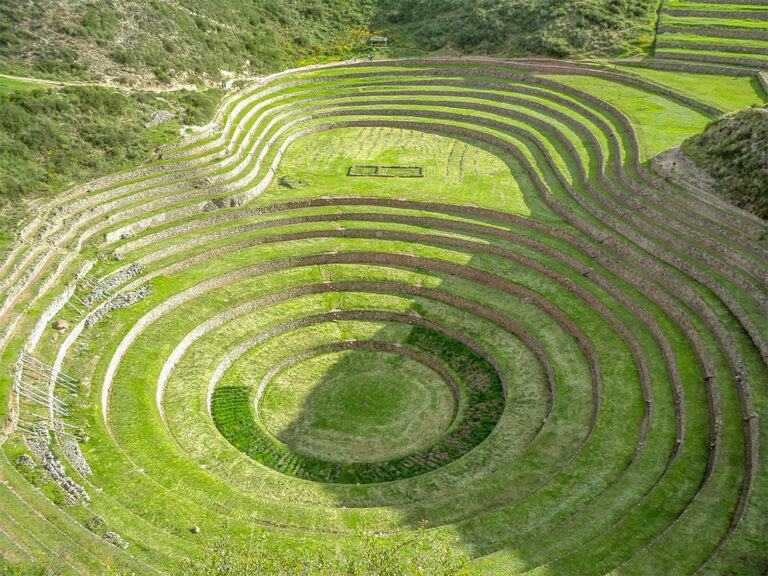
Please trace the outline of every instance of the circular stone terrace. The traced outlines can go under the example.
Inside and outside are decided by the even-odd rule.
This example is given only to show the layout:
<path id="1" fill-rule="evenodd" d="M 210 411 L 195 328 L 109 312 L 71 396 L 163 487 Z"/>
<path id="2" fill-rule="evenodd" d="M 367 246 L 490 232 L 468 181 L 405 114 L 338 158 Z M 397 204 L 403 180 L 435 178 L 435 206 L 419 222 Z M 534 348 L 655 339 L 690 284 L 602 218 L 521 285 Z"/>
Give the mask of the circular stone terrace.
<path id="1" fill-rule="evenodd" d="M 41 549 L 47 559 L 63 553 L 74 572 L 100 573 L 104 561 L 142 574 L 169 570 L 224 527 L 245 541 L 255 525 L 278 550 L 301 546 L 357 555 L 360 535 L 408 532 L 428 518 L 425 543 L 452 546 L 470 556 L 473 574 L 760 574 L 766 569 L 768 482 L 761 415 L 768 409 L 768 255 L 765 224 L 708 195 L 678 186 L 651 173 L 632 118 L 613 104 L 562 80 L 569 75 L 616 83 L 702 120 L 719 113 L 715 107 L 638 77 L 565 62 L 463 58 L 343 64 L 270 76 L 227 97 L 210 129 L 159 153 L 153 164 L 74 188 L 40 209 L 0 268 L 0 343 L 9 371 L 1 385 L 9 400 L 0 461 L 0 553 L 11 560 Z M 49 458 L 63 462 L 59 478 L 40 484 L 34 473 Z"/>

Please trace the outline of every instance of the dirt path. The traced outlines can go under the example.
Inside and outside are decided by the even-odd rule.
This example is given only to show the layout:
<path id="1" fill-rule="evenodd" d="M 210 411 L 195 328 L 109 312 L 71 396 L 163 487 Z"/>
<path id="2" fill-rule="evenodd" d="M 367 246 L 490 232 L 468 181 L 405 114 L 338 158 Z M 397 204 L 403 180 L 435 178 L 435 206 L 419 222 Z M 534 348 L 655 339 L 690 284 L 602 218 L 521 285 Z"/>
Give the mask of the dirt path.
<path id="1" fill-rule="evenodd" d="M 51 80 L 11 75 L 0 73 L 0 78 L 4 78 L 23 82 L 55 87 L 70 86 L 98 86 L 106 88 L 128 91 L 170 92 L 180 90 L 198 91 L 198 87 L 193 84 L 174 84 L 164 87 L 156 87 L 134 88 L 128 87 L 109 81 L 75 81 Z"/>

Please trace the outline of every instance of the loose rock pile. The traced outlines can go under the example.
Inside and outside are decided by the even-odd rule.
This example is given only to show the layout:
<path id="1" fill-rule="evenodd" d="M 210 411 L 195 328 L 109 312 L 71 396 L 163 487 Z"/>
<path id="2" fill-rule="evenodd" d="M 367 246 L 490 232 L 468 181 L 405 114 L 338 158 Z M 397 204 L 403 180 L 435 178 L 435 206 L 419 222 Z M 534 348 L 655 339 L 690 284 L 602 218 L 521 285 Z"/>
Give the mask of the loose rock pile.
<path id="1" fill-rule="evenodd" d="M 27 454 L 22 454 L 17 458 L 16 463 L 18 468 L 34 469 L 36 466 L 36 464 L 32 457 Z"/>
<path id="2" fill-rule="evenodd" d="M 136 290 L 131 292 L 119 294 L 96 311 L 85 320 L 85 328 L 90 328 L 96 324 L 100 319 L 116 310 L 127 308 L 144 299 L 147 295 L 151 293 L 152 289 L 151 285 L 147 284 L 141 286 Z"/>
<path id="3" fill-rule="evenodd" d="M 105 540 L 118 547 L 122 549 L 126 549 L 129 547 L 129 543 L 123 539 L 120 535 L 114 532 L 108 531 L 101 537 Z"/>
<path id="4" fill-rule="evenodd" d="M 104 518 L 100 515 L 96 515 L 88 521 L 86 525 L 88 529 L 94 532 L 104 528 L 106 526 L 106 522 Z"/>
<path id="5" fill-rule="evenodd" d="M 74 506 L 86 502 L 90 502 L 90 498 L 85 489 L 66 474 L 66 470 L 61 461 L 56 458 L 51 450 L 49 437 L 47 434 L 43 436 L 33 437 L 28 437 L 27 443 L 44 470 L 53 481 L 63 489 L 66 494 L 66 506 Z"/>
<path id="6" fill-rule="evenodd" d="M 84 476 L 92 475 L 92 471 L 83 455 L 78 442 L 73 439 L 62 442 L 61 446 L 65 456 L 78 473 Z"/>
<path id="7" fill-rule="evenodd" d="M 174 114 L 168 111 L 164 110 L 158 110 L 153 113 L 151 119 L 143 125 L 147 129 L 161 124 L 167 121 L 172 120 L 175 116 Z"/>
<path id="8" fill-rule="evenodd" d="M 139 264 L 133 264 L 120 272 L 100 283 L 98 287 L 94 289 L 85 297 L 81 300 L 89 307 L 91 307 L 98 302 L 107 299 L 116 288 L 124 284 L 144 271 L 146 267 Z"/>

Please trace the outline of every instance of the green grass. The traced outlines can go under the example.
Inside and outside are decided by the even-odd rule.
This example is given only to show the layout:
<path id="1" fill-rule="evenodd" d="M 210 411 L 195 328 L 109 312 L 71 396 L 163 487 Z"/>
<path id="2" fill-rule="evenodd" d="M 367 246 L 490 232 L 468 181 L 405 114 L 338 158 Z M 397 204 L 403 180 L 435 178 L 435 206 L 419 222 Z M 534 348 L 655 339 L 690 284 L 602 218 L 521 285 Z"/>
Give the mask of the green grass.
<path id="1" fill-rule="evenodd" d="M 60 277 L 51 276 L 58 254 L 20 297 L 2 365 L 11 366 L 46 306 L 66 287 L 86 256 L 94 259 L 93 274 L 100 278 L 139 260 L 148 266 L 133 283 L 151 282 L 153 290 L 143 301 L 107 314 L 62 353 L 63 368 L 83 381 L 78 395 L 66 394 L 93 476 L 75 476 L 92 498 L 87 505 L 61 511 L 51 500 L 53 487 L 41 492 L 11 464 L 26 448 L 17 435 L 2 445 L 0 507 L 10 554 L 22 558 L 49 517 L 57 528 L 42 531 L 51 558 L 80 543 L 71 565 L 95 573 L 105 546 L 109 562 L 137 573 L 176 570 L 180 557 L 194 558 L 202 542 L 225 530 L 238 546 L 262 535 L 277 554 L 324 552 L 338 559 L 361 557 L 360 535 L 408 533 L 428 519 L 418 542 L 434 554 L 448 544 L 470 556 L 472 574 L 686 574 L 695 572 L 761 574 L 765 538 L 760 511 L 767 498 L 764 463 L 750 476 L 735 366 L 742 362 L 761 417 L 768 383 L 757 343 L 764 336 L 762 225 L 726 208 L 704 204 L 688 191 L 663 188 L 631 163 L 679 142 L 710 120 L 696 108 L 654 91 L 585 75 L 534 77 L 495 78 L 489 65 L 477 76 L 390 65 L 368 77 L 336 78 L 357 68 L 306 74 L 299 86 L 271 82 L 276 92 L 245 105 L 237 121 L 254 129 L 252 135 L 228 130 L 208 154 L 191 143 L 185 152 L 222 183 L 238 181 L 273 136 L 277 147 L 304 128 L 323 130 L 303 135 L 287 147 L 269 186 L 248 205 L 203 211 L 197 205 L 241 191 L 199 188 L 159 189 L 160 177 L 124 176 L 141 190 L 115 192 L 115 203 L 105 215 L 72 198 L 61 202 L 65 230 L 93 227 L 84 243 L 41 230 L 43 239 L 83 253 Z M 640 70 L 633 72 L 724 110 L 758 102 L 750 80 Z M 423 166 L 424 178 L 349 178 L 350 165 Z M 744 480 L 754 479 L 746 513 L 709 568 L 702 566 L 734 521 Z M 131 545 L 121 552 L 85 528 L 96 513 Z M 46 327 L 34 354 L 51 363 L 66 336 Z M 708 393 L 714 396 L 718 431 L 714 453 Z M 228 165 L 229 143 L 245 152 L 240 165 Z M 82 318 L 69 306 L 55 315 L 74 325 Z M 268 174 L 275 149 L 266 153 L 255 183 Z M 83 197 L 97 205 L 113 201 L 99 189 Z M 287 121 L 323 113 L 281 133 Z M 261 118 L 245 120 L 249 110 L 263 103 Z M 586 91 L 607 104 L 581 97 L 571 87 Z M 21 253 L 7 268 L 26 267 Z M 179 170 L 175 160 L 158 170 Z"/>
<path id="2" fill-rule="evenodd" d="M 719 51 L 715 49 L 713 50 L 707 50 L 706 54 L 713 57 L 724 58 L 747 58 L 754 61 L 754 66 L 764 66 L 768 60 L 768 55 L 762 54 L 740 54 L 732 52 Z M 702 53 L 698 50 L 685 48 L 662 48 L 657 49 L 657 54 L 664 56 L 665 53 L 689 54 L 690 55 Z"/>
<path id="3" fill-rule="evenodd" d="M 693 29 L 721 28 L 730 29 L 761 30 L 765 29 L 765 20 L 738 19 L 723 17 L 706 17 L 684 16 L 676 16 L 662 13 L 660 22 L 662 26 L 675 27 L 689 27 Z"/>
<path id="4" fill-rule="evenodd" d="M 254 423 L 247 388 L 229 384 L 214 392 L 212 413 L 218 427 L 234 446 L 264 464 L 285 473 L 320 481 L 339 482 L 380 482 L 422 474 L 456 459 L 484 440 L 493 429 L 503 409 L 504 399 L 498 376 L 488 364 L 464 345 L 426 328 L 416 327 L 404 333 L 403 345 L 438 361 L 455 375 L 466 397 L 457 420 L 451 392 L 446 382 L 429 383 L 424 372 L 400 380 L 390 357 L 390 370 L 382 371 L 388 364 L 379 367 L 379 380 L 373 377 L 382 353 L 371 351 L 361 356 L 333 356 L 325 364 L 325 376 L 307 391 L 307 377 L 312 381 L 313 371 L 306 361 L 288 366 L 267 389 L 264 400 L 267 411 L 261 423 Z M 248 361 L 253 370 L 242 370 L 233 383 L 241 382 L 251 374 L 263 374 L 256 358 L 277 356 L 259 348 Z M 328 338 L 317 334 L 282 343 L 285 349 L 300 350 L 312 341 L 317 349 Z M 409 397 L 401 388 L 412 386 L 421 391 L 422 398 Z M 380 341 L 389 330 L 381 329 L 373 340 Z M 351 330 L 349 338 L 356 340 L 366 337 Z M 432 432 L 426 435 L 415 431 L 426 425 Z M 433 390 L 436 385 L 443 391 L 438 397 Z M 366 368 L 366 354 L 372 367 Z"/>
<path id="5" fill-rule="evenodd" d="M 298 453 L 347 462 L 388 460 L 433 444 L 451 423 L 455 410 L 455 401 L 449 385 L 433 370 L 408 357 L 382 352 L 358 350 L 326 354 L 306 360 L 283 371 L 272 380 L 259 406 L 260 420 L 269 433 Z"/>
<path id="6" fill-rule="evenodd" d="M 672 9 L 704 10 L 715 11 L 720 11 L 726 13 L 730 11 L 740 11 L 759 12 L 768 10 L 768 7 L 758 4 L 740 3 L 727 3 L 707 2 L 701 3 L 682 0 L 666 0 L 665 8 Z"/>
<path id="7" fill-rule="evenodd" d="M 659 152 L 679 144 L 688 137 L 701 131 L 709 120 L 706 114 L 685 105 L 676 103 L 647 91 L 610 81 L 582 76 L 552 76 L 552 78 L 601 98 L 623 111 L 637 128 L 638 137 L 643 146 L 641 157 L 647 159 Z M 659 126 L 667 126 L 662 131 Z"/>
<path id="8" fill-rule="evenodd" d="M 700 30 L 699 34 L 693 33 L 672 33 L 668 32 L 662 33 L 657 36 L 657 42 L 681 42 L 693 44 L 707 44 L 715 46 L 727 46 L 742 47 L 746 49 L 764 49 L 768 46 L 768 42 L 755 39 L 726 38 L 706 35 L 706 30 Z"/>
<path id="9" fill-rule="evenodd" d="M 40 85 L 32 82 L 28 82 L 9 78 L 0 78 L 0 95 L 4 95 L 13 92 L 20 93 L 40 89 Z"/>
<path id="10" fill-rule="evenodd" d="M 767 102 L 767 96 L 756 78 L 706 74 L 690 73 L 675 71 L 658 70 L 647 68 L 633 68 L 632 72 L 677 88 L 682 92 L 692 96 L 698 100 L 726 111 L 734 111 L 754 105 L 762 105 Z"/>
<path id="11" fill-rule="evenodd" d="M 357 195 L 362 192 L 367 195 L 406 198 L 457 201 L 470 204 L 481 203 L 486 206 L 528 215 L 530 211 L 516 177 L 521 179 L 523 175 L 511 174 L 507 164 L 481 147 L 451 139 L 441 135 L 393 129 L 353 129 L 315 134 L 301 140 L 301 148 L 282 163 L 276 179 L 288 177 L 307 182 L 308 186 L 291 190 L 279 185 L 264 200 L 269 202 L 282 201 L 305 196 L 319 189 L 333 189 L 336 195 Z M 348 166 L 358 164 L 410 165 L 423 162 L 424 178 L 416 182 L 411 179 L 365 179 L 364 184 L 347 176 Z M 480 199 L 475 191 L 480 184 L 489 188 Z"/>

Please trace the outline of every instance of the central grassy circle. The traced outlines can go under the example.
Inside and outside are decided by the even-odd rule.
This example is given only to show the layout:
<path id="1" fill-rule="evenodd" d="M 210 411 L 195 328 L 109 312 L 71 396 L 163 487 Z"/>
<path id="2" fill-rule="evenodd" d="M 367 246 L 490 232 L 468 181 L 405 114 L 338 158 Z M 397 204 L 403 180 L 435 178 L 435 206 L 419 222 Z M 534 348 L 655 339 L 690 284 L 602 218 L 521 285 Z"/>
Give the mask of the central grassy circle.
<path id="1" fill-rule="evenodd" d="M 272 379 L 259 404 L 259 416 L 267 431 L 297 453 L 309 457 L 340 462 L 376 462 L 400 457 L 435 444 L 451 424 L 456 408 L 456 400 L 450 386 L 436 371 L 412 358 L 392 352 L 368 350 L 349 350 L 318 355 L 289 366 Z"/>

